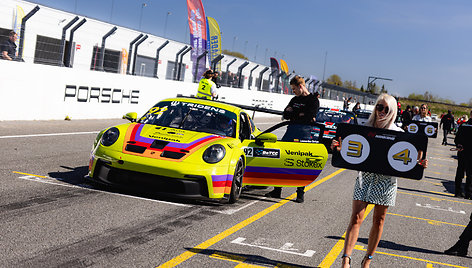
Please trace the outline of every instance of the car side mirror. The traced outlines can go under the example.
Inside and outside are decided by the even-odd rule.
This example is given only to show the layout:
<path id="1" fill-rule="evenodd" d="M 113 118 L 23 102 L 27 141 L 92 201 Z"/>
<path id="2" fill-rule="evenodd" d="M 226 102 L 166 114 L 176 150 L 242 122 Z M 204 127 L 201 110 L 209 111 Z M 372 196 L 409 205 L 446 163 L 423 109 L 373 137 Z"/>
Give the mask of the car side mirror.
<path id="1" fill-rule="evenodd" d="M 130 121 L 131 122 L 136 122 L 137 118 L 137 113 L 135 112 L 130 112 L 126 114 L 123 117 L 123 119 L 126 119 Z"/>
<path id="2" fill-rule="evenodd" d="M 255 143 L 260 146 L 261 146 L 265 143 L 274 143 L 277 141 L 277 137 L 275 134 L 271 133 L 265 133 L 258 135 L 255 140 Z"/>

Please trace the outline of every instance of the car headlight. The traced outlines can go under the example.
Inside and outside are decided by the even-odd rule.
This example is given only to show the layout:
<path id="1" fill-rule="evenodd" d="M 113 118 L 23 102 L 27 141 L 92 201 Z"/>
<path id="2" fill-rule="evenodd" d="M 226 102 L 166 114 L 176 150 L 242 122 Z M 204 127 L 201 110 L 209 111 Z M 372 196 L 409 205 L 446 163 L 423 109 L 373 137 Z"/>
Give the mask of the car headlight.
<path id="1" fill-rule="evenodd" d="M 225 147 L 219 144 L 215 144 L 206 149 L 203 154 L 203 160 L 206 162 L 211 164 L 216 163 L 220 161 L 224 158 L 226 152 L 225 151 Z"/>
<path id="2" fill-rule="evenodd" d="M 119 137 L 120 134 L 118 129 L 115 127 L 111 127 L 113 128 L 108 129 L 103 135 L 101 139 L 101 144 L 105 146 L 109 146 L 115 143 Z"/>

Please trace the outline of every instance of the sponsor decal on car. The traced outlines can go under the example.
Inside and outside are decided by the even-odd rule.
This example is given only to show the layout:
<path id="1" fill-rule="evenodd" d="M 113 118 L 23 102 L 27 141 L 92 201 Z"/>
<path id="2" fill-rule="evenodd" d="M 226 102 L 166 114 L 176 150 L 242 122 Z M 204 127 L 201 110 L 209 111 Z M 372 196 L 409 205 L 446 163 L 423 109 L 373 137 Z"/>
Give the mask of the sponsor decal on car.
<path id="1" fill-rule="evenodd" d="M 265 148 L 249 147 L 245 147 L 244 150 L 246 156 L 249 157 L 253 157 L 272 158 L 280 158 L 280 150 L 278 149 Z"/>

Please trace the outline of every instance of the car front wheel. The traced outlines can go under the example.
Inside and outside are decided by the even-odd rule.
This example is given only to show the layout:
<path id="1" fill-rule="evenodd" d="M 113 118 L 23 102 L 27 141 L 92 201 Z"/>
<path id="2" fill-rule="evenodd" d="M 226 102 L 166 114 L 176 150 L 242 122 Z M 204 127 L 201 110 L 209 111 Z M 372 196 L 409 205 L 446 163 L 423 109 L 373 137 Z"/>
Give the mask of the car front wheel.
<path id="1" fill-rule="evenodd" d="M 244 172 L 244 162 L 242 157 L 240 157 L 237 163 L 234 174 L 232 183 L 230 196 L 229 201 L 230 205 L 236 202 L 239 198 L 242 191 L 243 178 Z"/>

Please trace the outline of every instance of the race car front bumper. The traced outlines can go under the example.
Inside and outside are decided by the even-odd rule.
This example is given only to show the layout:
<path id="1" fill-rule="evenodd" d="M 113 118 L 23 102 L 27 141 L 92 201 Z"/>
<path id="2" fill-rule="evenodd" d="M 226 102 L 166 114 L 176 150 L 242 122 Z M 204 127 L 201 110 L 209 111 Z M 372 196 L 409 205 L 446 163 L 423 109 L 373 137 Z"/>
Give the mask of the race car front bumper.
<path id="1" fill-rule="evenodd" d="M 87 180 L 103 184 L 117 186 L 123 188 L 153 193 L 180 198 L 203 199 L 209 198 L 207 181 L 205 176 L 193 175 L 185 175 L 186 179 L 181 179 L 134 171 L 113 167 L 101 159 L 97 159 L 94 171 L 91 177 L 86 177 Z"/>

